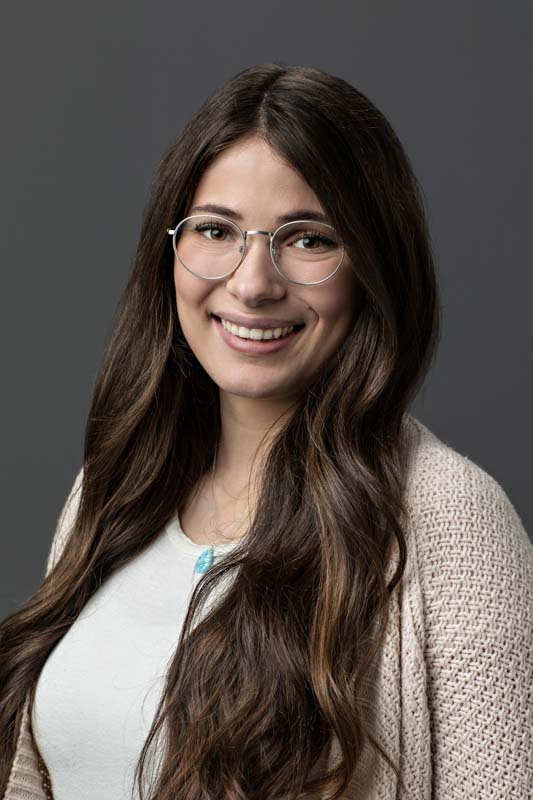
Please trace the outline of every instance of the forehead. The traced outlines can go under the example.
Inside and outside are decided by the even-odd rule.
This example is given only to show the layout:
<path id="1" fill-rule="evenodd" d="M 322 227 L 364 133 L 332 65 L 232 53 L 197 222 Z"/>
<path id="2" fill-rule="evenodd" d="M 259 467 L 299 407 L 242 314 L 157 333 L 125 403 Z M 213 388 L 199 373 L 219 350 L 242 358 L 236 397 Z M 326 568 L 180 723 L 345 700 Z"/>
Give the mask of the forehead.
<path id="1" fill-rule="evenodd" d="M 296 210 L 305 210 L 312 213 L 313 218 L 328 221 L 327 215 L 315 193 L 301 175 L 262 139 L 254 138 L 237 142 L 215 158 L 202 175 L 190 203 L 189 212 L 194 207 L 212 205 L 210 209 L 215 214 L 214 206 L 235 211 L 233 217 L 239 222 L 248 220 L 252 224 L 252 217 L 257 218 L 257 224 L 265 225 L 265 217 L 277 220 L 290 215 Z"/>

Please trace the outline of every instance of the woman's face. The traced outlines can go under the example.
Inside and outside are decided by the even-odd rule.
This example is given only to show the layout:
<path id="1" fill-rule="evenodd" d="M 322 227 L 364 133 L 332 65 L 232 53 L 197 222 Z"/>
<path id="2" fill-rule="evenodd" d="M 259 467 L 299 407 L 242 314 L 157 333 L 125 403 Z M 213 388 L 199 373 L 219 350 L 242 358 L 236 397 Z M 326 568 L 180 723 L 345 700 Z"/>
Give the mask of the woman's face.
<path id="1" fill-rule="evenodd" d="M 174 276 L 177 310 L 184 336 L 197 359 L 222 392 L 253 398 L 268 398 L 277 403 L 293 399 L 304 391 L 322 365 L 334 356 L 351 327 L 358 296 L 357 281 L 345 254 L 343 262 L 333 277 L 321 284 L 305 286 L 291 283 L 278 274 L 271 260 L 268 236 L 249 235 L 245 258 L 231 276 L 218 280 L 206 280 L 191 274 L 175 257 Z M 281 224 L 277 217 L 302 209 L 325 213 L 316 195 L 302 177 L 259 137 L 239 141 L 218 156 L 204 172 L 185 216 L 197 213 L 196 206 L 210 204 L 232 209 L 236 215 L 232 219 L 244 230 L 274 230 Z M 275 352 L 248 353 L 234 349 L 228 344 L 227 339 L 220 324 L 210 314 L 239 315 L 249 320 L 248 328 L 265 327 L 262 317 L 305 323 L 305 327 L 285 346 Z"/>

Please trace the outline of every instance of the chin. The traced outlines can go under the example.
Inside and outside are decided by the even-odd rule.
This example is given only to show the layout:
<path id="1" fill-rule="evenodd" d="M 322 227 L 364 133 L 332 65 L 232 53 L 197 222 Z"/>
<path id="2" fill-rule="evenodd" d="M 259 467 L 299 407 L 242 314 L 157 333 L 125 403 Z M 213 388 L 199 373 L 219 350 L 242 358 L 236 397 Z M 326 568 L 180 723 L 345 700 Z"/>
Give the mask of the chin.
<path id="1" fill-rule="evenodd" d="M 233 396 L 244 397 L 252 399 L 259 399 L 271 397 L 273 394 L 272 387 L 262 387 L 257 385 L 257 383 L 251 385 L 247 383 L 245 384 L 240 384 L 237 382 L 232 383 L 230 382 L 222 381 L 219 383 L 217 382 L 219 389 L 224 392 Z"/>
<path id="2" fill-rule="evenodd" d="M 221 391 L 232 395 L 253 398 L 265 398 L 271 396 L 281 388 L 270 376 L 264 375 L 259 375 L 251 370 L 249 376 L 245 374 L 249 367 L 243 366 L 235 374 L 230 370 L 220 373 L 213 372 L 209 373 L 213 381 Z"/>

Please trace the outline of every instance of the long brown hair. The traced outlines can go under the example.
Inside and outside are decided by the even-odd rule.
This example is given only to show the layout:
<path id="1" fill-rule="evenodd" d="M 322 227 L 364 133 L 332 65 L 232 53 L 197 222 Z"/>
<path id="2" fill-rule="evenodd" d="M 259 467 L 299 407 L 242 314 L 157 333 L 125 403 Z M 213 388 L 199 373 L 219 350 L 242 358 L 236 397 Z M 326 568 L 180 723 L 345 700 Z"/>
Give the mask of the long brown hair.
<path id="1" fill-rule="evenodd" d="M 317 196 L 340 234 L 362 290 L 362 302 L 347 338 L 273 436 L 263 468 L 258 499 L 247 535 L 199 580 L 167 675 L 163 695 L 134 776 L 142 797 L 152 800 L 297 797 L 303 792 L 323 789 L 338 799 L 350 782 L 365 742 L 370 742 L 400 779 L 399 770 L 372 734 L 361 690 L 385 634 L 390 596 L 401 580 L 406 558 L 404 487 L 405 447 L 402 433 L 410 405 L 432 362 L 440 329 L 436 277 L 422 195 L 405 151 L 388 121 L 366 96 L 343 80 L 318 69 L 269 63 L 242 70 L 214 92 L 192 117 L 160 162 L 143 218 L 136 257 L 118 309 L 95 388 L 85 433 L 82 488 L 75 522 L 61 558 L 23 608 L 4 619 L 0 627 L 0 797 L 7 784 L 23 702 L 49 654 L 102 583 L 151 544 L 210 467 L 220 429 L 218 389 L 192 353 L 181 331 L 175 304 L 172 245 L 166 231 L 182 218 L 202 173 L 215 157 L 242 137 L 259 134 L 302 175 Z M 343 757 L 337 769 L 311 785 L 310 769 L 336 739 Z M 150 746 L 161 733 L 157 781 L 143 787 Z M 216 583 L 228 583 L 207 613 L 200 614 Z M 395 547 L 399 559 L 391 581 L 385 580 Z"/>

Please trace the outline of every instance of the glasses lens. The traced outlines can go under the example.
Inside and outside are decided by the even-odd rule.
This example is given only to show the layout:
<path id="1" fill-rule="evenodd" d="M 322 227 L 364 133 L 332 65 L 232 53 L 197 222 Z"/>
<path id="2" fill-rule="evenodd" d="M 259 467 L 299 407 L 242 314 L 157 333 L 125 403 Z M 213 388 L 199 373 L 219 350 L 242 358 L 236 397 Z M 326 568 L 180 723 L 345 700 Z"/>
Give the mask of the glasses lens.
<path id="1" fill-rule="evenodd" d="M 289 280 L 302 283 L 317 283 L 327 278 L 333 274 L 339 265 L 343 257 L 344 249 L 335 230 L 327 224 L 313 221 L 297 221 L 285 225 L 280 228 L 273 240 L 273 249 L 274 259 L 280 272 Z"/>
<path id="2" fill-rule="evenodd" d="M 234 270 L 242 258 L 244 241 L 239 229 L 227 219 L 211 215 L 195 215 L 181 222 L 176 232 L 175 247 L 176 254 L 185 267 L 201 277 L 210 278 L 222 277 Z"/>

